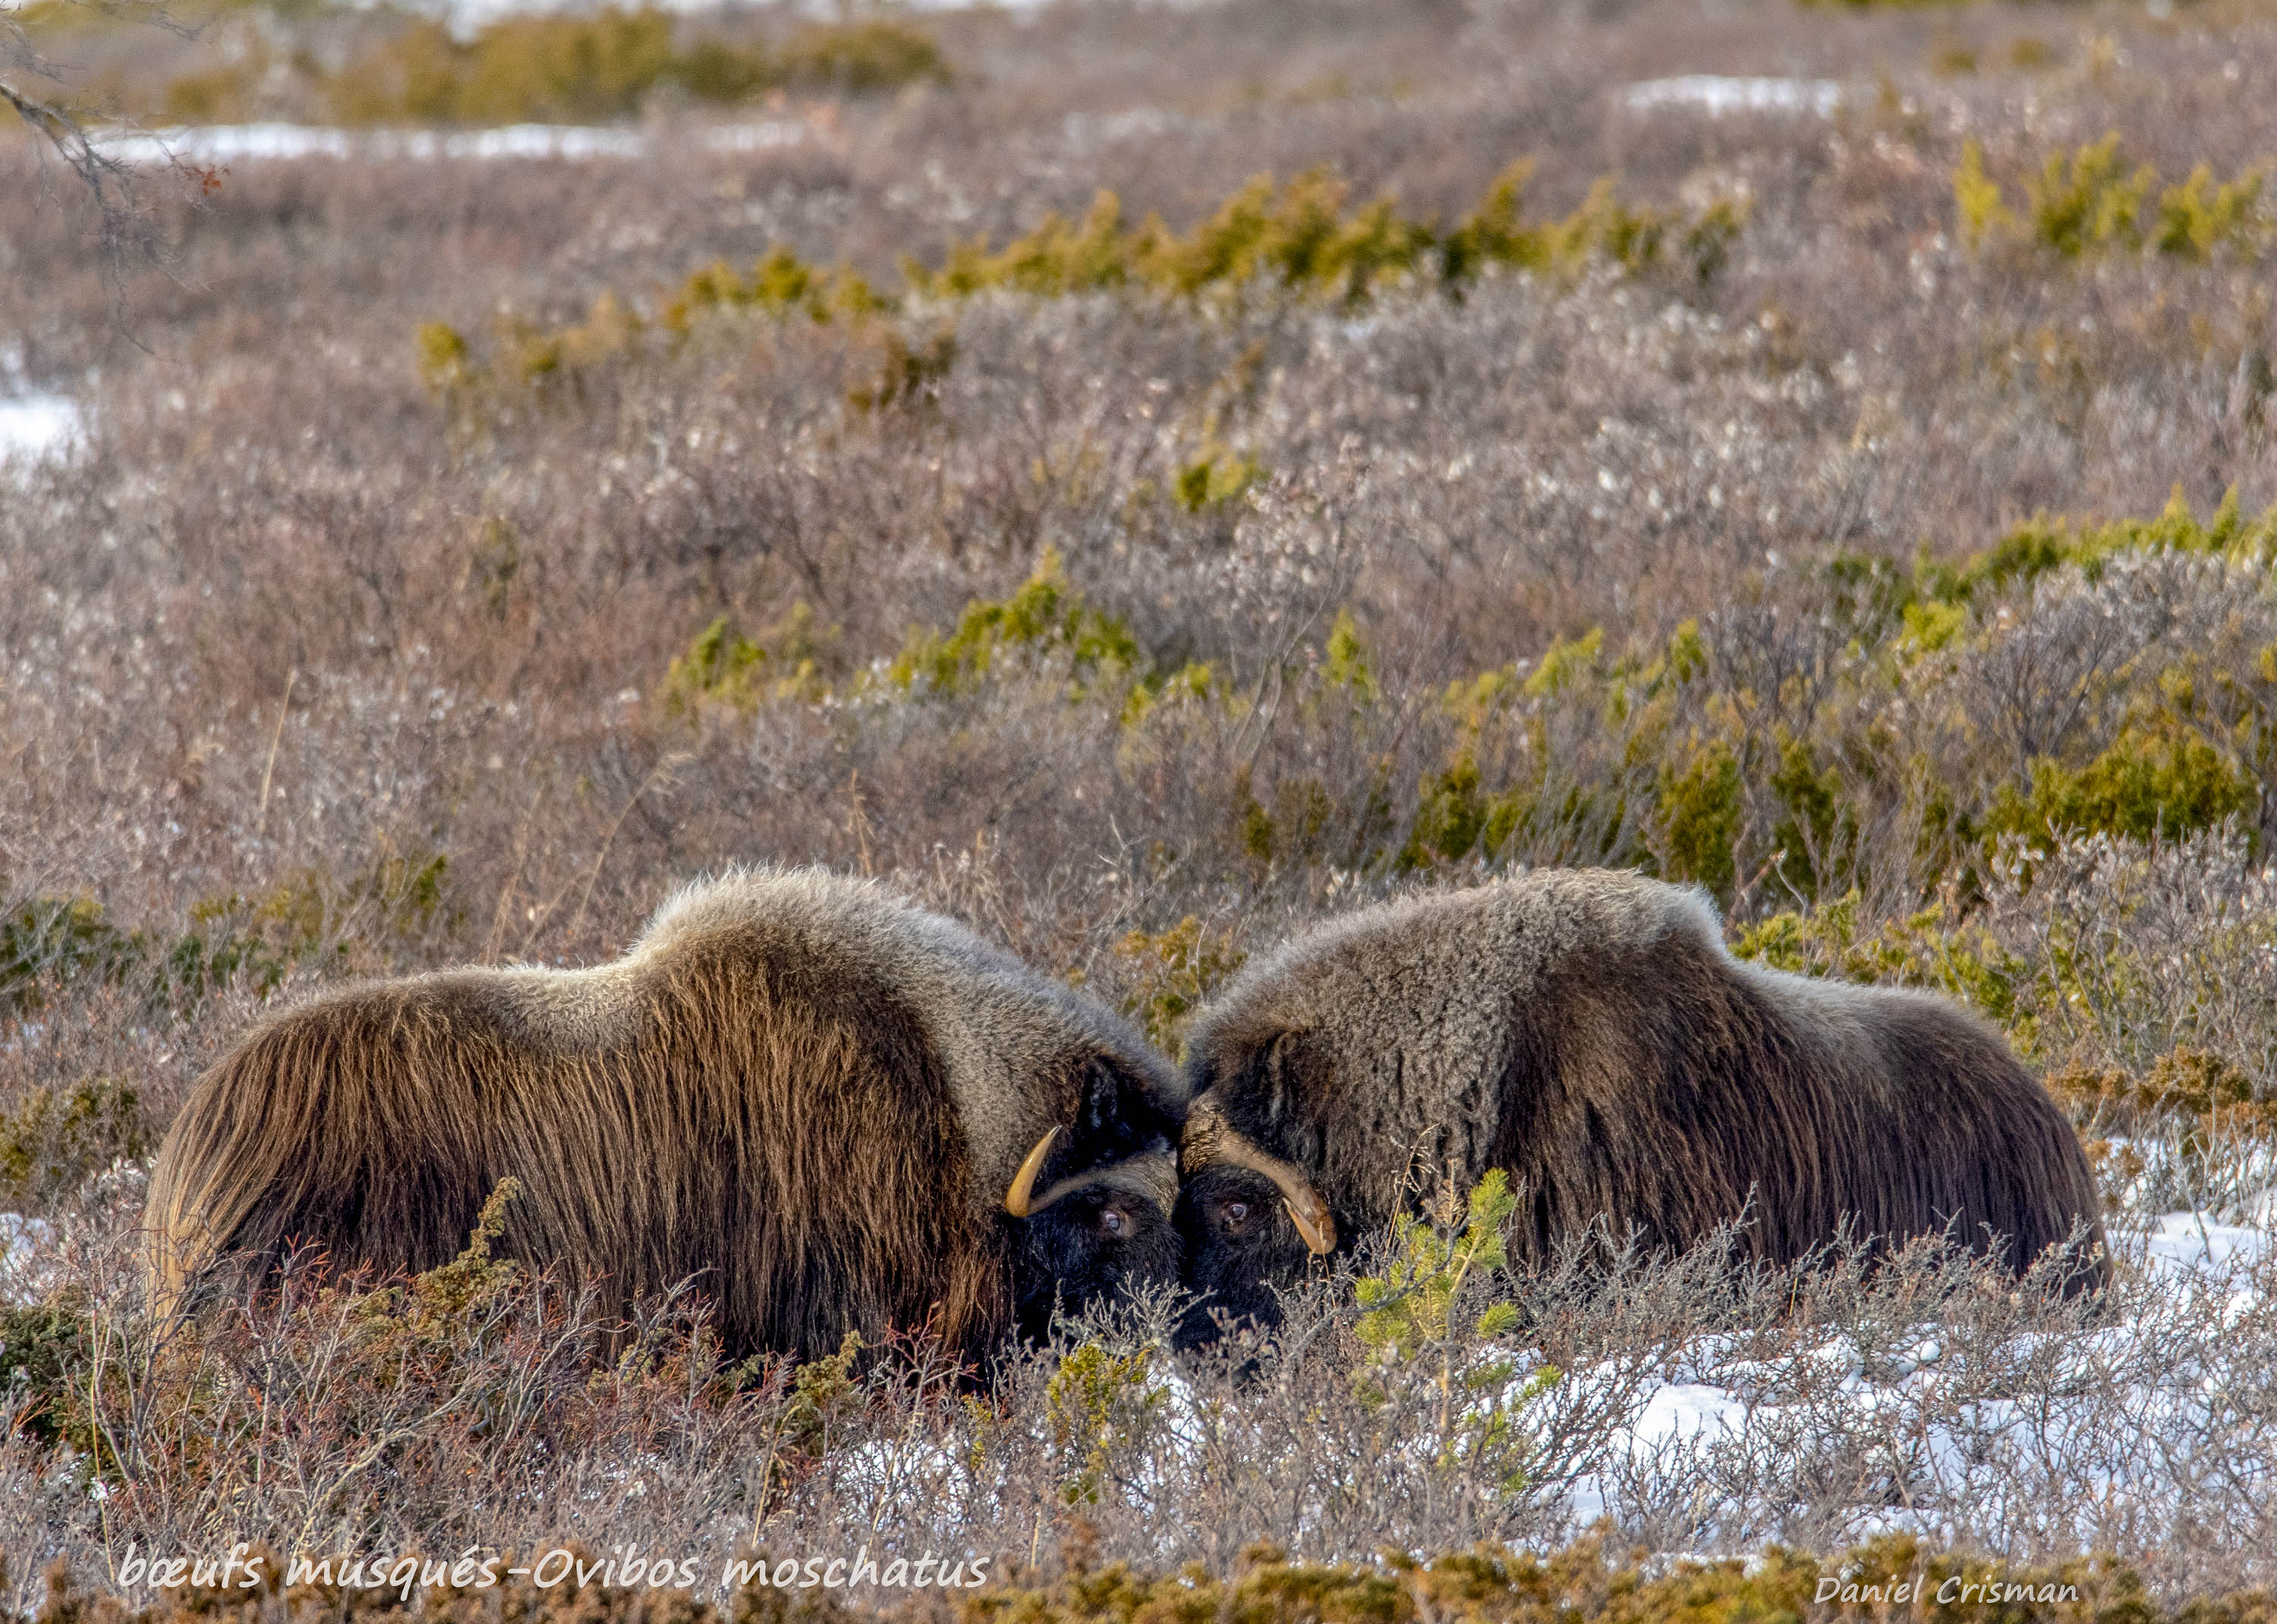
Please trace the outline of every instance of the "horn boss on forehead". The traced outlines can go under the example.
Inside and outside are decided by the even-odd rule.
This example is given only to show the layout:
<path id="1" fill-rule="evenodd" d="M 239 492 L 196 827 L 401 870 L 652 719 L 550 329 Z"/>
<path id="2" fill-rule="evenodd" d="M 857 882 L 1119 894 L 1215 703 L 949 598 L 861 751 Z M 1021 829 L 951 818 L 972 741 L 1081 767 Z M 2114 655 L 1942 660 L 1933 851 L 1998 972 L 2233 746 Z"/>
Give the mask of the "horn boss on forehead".
<path id="1" fill-rule="evenodd" d="M 1055 1145 L 1066 1131 L 1055 1125 L 1037 1142 L 1016 1174 L 1002 1203 L 1007 1213 L 1014 1218 L 1029 1218 L 1047 1210 L 1065 1197 L 1084 1189 L 1110 1184 L 1154 1200 L 1166 1208 L 1175 1195 L 1175 1175 L 1151 1178 L 1152 1164 L 1164 1157 L 1142 1155 L 1094 1166 L 1057 1180 L 1039 1195 L 1033 1188 Z"/>
<path id="2" fill-rule="evenodd" d="M 1332 1213 L 1304 1173 L 1290 1162 L 1265 1152 L 1228 1124 L 1215 1102 L 1204 1097 L 1197 1100 L 1190 1113 L 1180 1157 L 1182 1172 L 1189 1175 L 1212 1165 L 1237 1166 L 1262 1174 L 1275 1185 L 1291 1219 L 1311 1254 L 1323 1256 L 1336 1249 L 1337 1233 Z"/>

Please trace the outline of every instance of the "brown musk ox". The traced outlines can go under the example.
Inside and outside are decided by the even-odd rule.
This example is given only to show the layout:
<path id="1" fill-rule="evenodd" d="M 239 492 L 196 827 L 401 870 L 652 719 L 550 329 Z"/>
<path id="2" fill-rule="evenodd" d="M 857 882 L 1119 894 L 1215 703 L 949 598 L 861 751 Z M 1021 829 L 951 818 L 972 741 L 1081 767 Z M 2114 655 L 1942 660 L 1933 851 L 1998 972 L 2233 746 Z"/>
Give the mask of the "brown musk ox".
<path id="1" fill-rule="evenodd" d="M 623 959 L 589 969 L 466 968 L 329 990 L 262 1021 L 200 1080 L 159 1151 L 148 1202 L 153 1301 L 163 1311 L 270 1270 L 294 1246 L 322 1247 L 337 1264 L 422 1271 L 462 1248 L 485 1198 L 508 1176 L 522 1188 L 506 1210 L 502 1253 L 605 1281 L 616 1302 L 694 1279 L 730 1352 L 828 1353 L 850 1329 L 870 1339 L 933 1318 L 947 1346 L 976 1361 L 1009 1332 L 1138 1283 L 1176 1283 L 1174 1146 L 1184 1111 L 1178 1076 L 1127 1024 L 1087 998 L 880 885 L 813 869 L 737 871 L 672 898 Z"/>
<path id="2" fill-rule="evenodd" d="M 1791 1263 L 1847 1233 L 1878 1246 L 1938 1233 L 2023 1268 L 2054 1247 L 2083 1240 L 2063 1278 L 2075 1289 L 2106 1279 L 2098 1189 L 2074 1129 L 1992 1028 L 1936 996 L 1806 978 L 1733 959 L 1703 894 L 1624 872 L 1541 871 L 1466 891 L 1373 907 L 1311 930 L 1245 969 L 1198 1019 L 1188 1045 L 1191 1095 L 1177 1210 L 1188 1286 L 1202 1295 L 1180 1331 L 1183 1344 L 1210 1340 L 1222 1317 L 1277 1323 L 1276 1289 L 1303 1277 L 1310 1256 L 1343 1251 L 1452 1181 L 1458 1192 L 1499 1167 L 1522 1199 L 1509 1236 L 1513 1257 L 1541 1258 L 1602 1224 L 1656 1250 L 1681 1249 L 1744 1218 L 1739 1244 L 1757 1258 Z"/>

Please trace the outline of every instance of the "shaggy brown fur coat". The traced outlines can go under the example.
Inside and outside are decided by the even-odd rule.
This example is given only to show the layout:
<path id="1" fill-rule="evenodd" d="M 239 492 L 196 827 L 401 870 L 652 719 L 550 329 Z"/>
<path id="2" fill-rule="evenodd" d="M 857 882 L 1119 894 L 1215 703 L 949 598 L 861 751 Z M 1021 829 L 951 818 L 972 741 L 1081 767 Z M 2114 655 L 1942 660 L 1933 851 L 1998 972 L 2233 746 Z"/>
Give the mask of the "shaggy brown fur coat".
<path id="1" fill-rule="evenodd" d="M 1136 1278 L 1175 1278 L 1170 1150 L 1184 1108 L 1179 1081 L 1129 1027 L 1094 1004 L 877 885 L 807 870 L 743 872 L 688 890 L 666 904 L 625 959 L 589 970 L 468 969 L 331 990 L 262 1022 L 198 1083 L 160 1151 L 148 1200 L 154 1294 L 163 1306 L 187 1287 L 232 1277 L 231 1260 L 269 1268 L 295 1242 L 323 1246 L 336 1262 L 418 1271 L 446 1262 L 463 1247 L 484 1200 L 509 1175 L 522 1188 L 506 1212 L 505 1252 L 605 1279 L 619 1300 L 689 1279 L 711 1296 L 728 1347 L 820 1355 L 854 1328 L 871 1339 L 935 1314 L 949 1345 L 976 1355 L 1025 1308 L 1046 1313 L 1059 1287 L 1079 1298 Z M 1094 1170 L 1090 1185 L 1029 1219 L 1012 1219 L 1001 1203 L 1024 1155 L 1053 1125 L 1063 1127 L 1044 1171 L 1052 1180 Z"/>
<path id="2" fill-rule="evenodd" d="M 1307 1251 L 1264 1167 L 1287 1165 L 1325 1203 L 1338 1246 L 1380 1229 L 1450 1174 L 1465 1189 L 1489 1168 L 1504 1168 L 1524 1200 L 1513 1250 L 1541 1255 L 1601 1219 L 1656 1247 L 1684 1248 L 1748 1211 L 1747 1242 L 1759 1256 L 1788 1262 L 1834 1239 L 1839 1226 L 1888 1241 L 1940 1232 L 2025 1266 L 2083 1225 L 2090 1245 L 2101 1246 L 2098 1191 L 2072 1127 L 1992 1028 L 1938 997 L 1787 975 L 1732 958 L 1713 910 L 1699 893 L 1625 873 L 1549 870 L 1464 892 L 1372 907 L 1306 933 L 1243 972 L 1199 1021 L 1189 1046 L 1194 1126 L 1178 1211 L 1190 1282 L 1230 1306 L 1262 1304 L 1255 1283 L 1299 1274 Z M 2080 1264 L 2081 1282 L 2104 1279 L 2101 1260 Z"/>

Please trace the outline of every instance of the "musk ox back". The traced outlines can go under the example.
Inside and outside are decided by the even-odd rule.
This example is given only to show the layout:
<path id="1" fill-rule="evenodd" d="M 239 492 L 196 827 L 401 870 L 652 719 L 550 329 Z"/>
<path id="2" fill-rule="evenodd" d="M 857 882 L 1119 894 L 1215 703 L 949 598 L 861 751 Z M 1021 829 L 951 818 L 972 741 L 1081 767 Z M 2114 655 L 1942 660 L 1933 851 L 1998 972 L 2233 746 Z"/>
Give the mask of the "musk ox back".
<path id="1" fill-rule="evenodd" d="M 1627 873 L 1545 871 L 1464 892 L 1369 908 L 1308 932 L 1245 970 L 1199 1020 L 1189 1046 L 1192 1096 L 1177 1212 L 1189 1283 L 1223 1312 L 1273 1318 L 1273 1286 L 1300 1278 L 1309 1254 L 1336 1251 L 1451 1178 L 1461 1189 L 1498 1166 L 1522 1195 L 1512 1254 L 1542 1256 L 1601 1219 L 1657 1248 L 1683 1248 L 1745 1214 L 1744 1243 L 1766 1260 L 1793 1262 L 1848 1230 L 1884 1243 L 1940 1232 L 2023 1267 L 2083 1226 L 2088 1248 L 2067 1278 L 2079 1286 L 2104 1279 L 2098 1190 L 2072 1127 L 1992 1028 L 1931 995 L 1810 980 L 1733 960 L 1702 895 Z M 1211 1334 L 1199 1312 L 1188 1319 L 1188 1340 Z"/>
<path id="2" fill-rule="evenodd" d="M 510 1175 L 522 1188 L 506 1212 L 503 1251 L 605 1279 L 619 1300 L 695 1278 L 730 1349 L 820 1355 L 853 1328 L 870 1339 L 936 1317 L 949 1345 L 975 1358 L 1009 1329 L 1134 1282 L 1176 1279 L 1173 1145 L 1184 1110 L 1179 1080 L 1128 1026 L 1092 1002 L 877 885 L 812 871 L 763 870 L 693 886 L 666 904 L 624 959 L 590 969 L 466 969 L 331 990 L 262 1022 L 198 1083 L 160 1151 L 148 1198 L 154 1299 L 161 1305 L 275 1263 L 295 1244 L 321 1245 L 337 1263 L 423 1271 L 457 1254 L 489 1193 Z"/>

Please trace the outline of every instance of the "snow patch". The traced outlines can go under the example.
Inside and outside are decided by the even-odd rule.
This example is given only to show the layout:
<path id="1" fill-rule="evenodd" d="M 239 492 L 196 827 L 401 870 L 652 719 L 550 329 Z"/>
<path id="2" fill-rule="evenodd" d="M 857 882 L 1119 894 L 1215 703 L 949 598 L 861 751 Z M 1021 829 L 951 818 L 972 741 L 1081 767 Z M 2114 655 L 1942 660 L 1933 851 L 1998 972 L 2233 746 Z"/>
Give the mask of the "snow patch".
<path id="1" fill-rule="evenodd" d="M 442 21 L 457 37 L 468 38 L 484 27 L 507 18 L 575 10 L 587 6 L 590 0 L 415 0 L 404 9 Z M 1017 15 L 1038 11 L 1052 0 L 901 0 L 905 9 L 918 12 L 965 10 L 986 4 Z M 689 15 L 700 15 L 723 10 L 720 0 L 650 0 L 668 11 Z M 803 0 L 796 9 L 813 18 L 828 19 L 841 14 L 837 0 Z"/>
<path id="2" fill-rule="evenodd" d="M 2269 1248 L 2272 1237 L 2266 1230 L 2211 1222 L 2195 1212 L 2181 1211 L 2159 1215 L 2150 1226 L 2146 1244 L 2148 1261 L 2152 1268 L 2173 1272 L 2195 1270 L 2219 1276 L 2230 1271 L 2251 1268 Z"/>
<path id="3" fill-rule="evenodd" d="M 1804 113 L 1830 118 L 1844 100 L 1841 86 L 1832 80 L 1690 75 L 1641 82 L 1626 87 L 1622 103 L 1632 110 L 1650 110 L 1666 108 L 1693 109 L 1714 117 L 1748 112 Z"/>
<path id="4" fill-rule="evenodd" d="M 82 418 L 77 404 L 66 397 L 50 394 L 33 394 L 12 398 L 0 397 L 0 461 L 15 456 L 34 459 L 65 451 L 79 436 Z"/>
<path id="5" fill-rule="evenodd" d="M 391 130 L 353 131 L 332 127 L 278 123 L 179 127 L 112 135 L 102 142 L 106 155 L 128 163 L 156 165 L 177 162 L 209 167 L 253 162 L 354 158 L 418 162 L 547 159 L 578 160 L 642 157 L 655 145 L 690 145 L 714 152 L 743 153 L 797 145 L 810 137 L 812 128 L 803 120 L 778 119 L 753 123 L 712 125 L 660 135 L 641 129 L 525 124 L 468 131 Z"/>
<path id="6" fill-rule="evenodd" d="M 13 1212 L 0 1212 L 0 1302 L 31 1303 L 38 1301 L 45 1286 L 47 1271 L 42 1257 L 54 1239 L 51 1225 L 45 1220 L 27 1218 Z"/>

